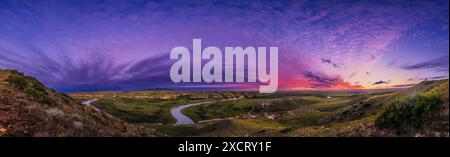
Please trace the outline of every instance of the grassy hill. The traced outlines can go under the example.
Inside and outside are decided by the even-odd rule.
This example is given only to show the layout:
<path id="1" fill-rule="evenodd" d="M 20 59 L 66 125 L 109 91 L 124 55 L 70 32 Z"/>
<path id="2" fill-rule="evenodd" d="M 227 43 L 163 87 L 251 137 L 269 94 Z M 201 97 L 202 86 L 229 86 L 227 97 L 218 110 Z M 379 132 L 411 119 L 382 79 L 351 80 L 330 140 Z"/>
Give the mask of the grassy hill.
<path id="1" fill-rule="evenodd" d="M 320 125 L 311 127 L 301 128 L 291 132 L 295 136 L 303 136 L 301 135 L 314 136 L 449 136 L 449 121 L 448 94 L 449 80 L 426 81 L 422 82 L 413 87 L 400 91 L 392 93 L 388 93 L 371 97 L 365 100 L 337 111 L 332 114 L 317 121 Z"/>
<path id="2" fill-rule="evenodd" d="M 154 131 L 150 129 L 130 124 L 102 112 L 96 111 L 91 107 L 84 106 L 69 96 L 55 91 L 46 87 L 33 77 L 26 76 L 14 70 L 0 70 L 0 136 L 152 136 Z"/>
<path id="3" fill-rule="evenodd" d="M 435 136 L 449 136 L 448 116 L 448 80 L 440 80 L 438 81 L 425 81 L 413 87 L 396 92 L 366 93 L 353 94 L 349 93 L 336 93 L 302 94 L 286 96 L 279 96 L 283 98 L 265 99 L 250 99 L 236 100 L 192 107 L 185 110 L 184 113 L 200 123 L 192 126 L 181 126 L 177 128 L 169 127 L 161 127 L 162 131 L 175 136 L 308 136 L 334 136 Z M 253 110 L 262 104 L 272 104 L 272 107 L 262 110 Z M 323 95 L 332 95 L 330 99 Z M 244 115 L 253 115 L 249 118 Z M 212 121 L 207 119 L 218 119 Z"/>
<path id="4" fill-rule="evenodd" d="M 449 80 L 441 80 L 439 81 L 425 81 L 411 88 L 398 93 L 399 98 L 391 102 L 390 105 L 385 107 L 384 111 L 382 111 L 374 124 L 380 129 L 393 131 L 393 133 L 398 135 L 431 136 L 439 136 L 445 133 L 448 137 L 449 127 L 449 110 L 448 105 Z"/>
<path id="5" fill-rule="evenodd" d="M 288 92 L 283 92 L 271 94 L 259 94 L 255 92 L 209 92 L 158 90 L 154 91 L 110 92 L 75 93 L 70 95 L 59 93 L 46 87 L 36 79 L 12 70 L 0 70 L 0 136 L 178 136 L 334 136 L 449 136 L 448 80 L 425 81 L 413 87 L 398 91 L 372 92 L 320 92 L 316 91 Z M 186 108 L 182 112 L 197 123 L 192 125 L 174 126 L 175 120 L 170 113 L 171 108 L 181 105 L 206 101 L 213 101 L 213 103 Z M 79 101 L 97 99 L 91 106 L 83 106 Z"/>

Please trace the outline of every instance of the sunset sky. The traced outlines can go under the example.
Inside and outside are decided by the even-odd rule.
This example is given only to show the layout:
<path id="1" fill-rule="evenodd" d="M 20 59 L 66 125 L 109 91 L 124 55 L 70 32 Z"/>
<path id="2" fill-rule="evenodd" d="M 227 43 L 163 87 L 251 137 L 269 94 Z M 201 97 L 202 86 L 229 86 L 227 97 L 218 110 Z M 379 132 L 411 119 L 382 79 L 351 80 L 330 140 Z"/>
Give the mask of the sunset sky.
<path id="1" fill-rule="evenodd" d="M 399 0 L 373 1 L 318 0 L 304 1 L 234 1 L 230 0 L 218 1 L 140 1 L 136 0 L 118 1 L 83 0 L 79 1 L 59 0 L 20 1 L 0 0 L 0 69 L 16 69 L 28 75 L 35 76 L 48 86 L 64 92 L 107 90 L 136 90 L 158 88 L 224 90 L 251 88 L 249 84 L 173 84 L 169 77 L 169 70 L 173 62 L 169 58 L 170 50 L 178 45 L 192 48 L 192 39 L 201 38 L 203 47 L 216 46 L 222 49 L 227 46 L 279 47 L 279 90 L 363 89 L 407 87 L 425 80 L 444 79 L 449 77 L 449 0 L 426 1 L 422 0 L 414 1 Z"/>

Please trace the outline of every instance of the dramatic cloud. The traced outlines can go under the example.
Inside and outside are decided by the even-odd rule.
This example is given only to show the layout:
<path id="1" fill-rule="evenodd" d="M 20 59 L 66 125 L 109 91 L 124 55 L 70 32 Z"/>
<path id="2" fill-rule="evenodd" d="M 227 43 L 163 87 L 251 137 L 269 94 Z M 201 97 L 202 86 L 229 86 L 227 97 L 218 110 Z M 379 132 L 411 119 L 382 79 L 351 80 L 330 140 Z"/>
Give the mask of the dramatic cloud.
<path id="1" fill-rule="evenodd" d="M 311 88 L 324 89 L 358 89 L 362 87 L 359 85 L 351 85 L 348 83 L 342 80 L 342 78 L 338 77 L 332 77 L 321 74 L 317 74 L 312 72 L 305 72 L 303 75 L 305 79 L 306 79 L 311 82 L 309 82 L 304 85 Z"/>
<path id="2" fill-rule="evenodd" d="M 320 77 L 311 72 L 307 72 L 303 74 L 305 75 L 304 76 L 310 80 L 310 81 L 317 82 L 313 85 L 316 87 L 331 87 L 335 85 L 337 80 L 336 78 L 326 78 Z"/>
<path id="3" fill-rule="evenodd" d="M 69 56 L 62 55 L 56 59 L 51 58 L 44 53 L 30 45 L 27 49 L 40 57 L 20 57 L 20 60 L 11 59 L 19 56 L 18 53 L 8 49 L 9 55 L 3 56 L 0 52 L 0 69 L 17 69 L 29 75 L 36 76 L 47 85 L 62 91 L 79 91 L 102 90 L 115 90 L 138 89 L 153 87 L 157 87 L 162 83 L 168 84 L 170 80 L 166 74 L 170 65 L 167 61 L 168 56 L 150 57 L 139 61 L 120 64 L 115 63 L 111 57 L 98 54 L 98 52 L 93 55 L 88 55 L 81 61 L 76 62 Z M 0 50 L 7 51 L 2 46 Z"/>
<path id="4" fill-rule="evenodd" d="M 406 70 L 415 70 L 428 69 L 432 69 L 438 71 L 448 71 L 449 69 L 449 57 L 448 55 L 446 56 L 442 56 L 438 58 L 436 58 L 432 60 L 427 61 L 414 64 L 410 65 L 405 65 L 400 68 L 402 68 Z"/>
<path id="5" fill-rule="evenodd" d="M 438 76 L 448 74 L 448 53 L 448 0 L 412 1 L 318 1 L 314 0 L 298 1 L 257 1 L 219 0 L 203 1 L 199 0 L 185 1 L 180 0 L 154 1 L 7 1 L 0 1 L 0 68 L 16 69 L 38 78 L 51 87 L 61 91 L 106 90 L 129 90 L 145 88 L 198 86 L 191 84 L 173 84 L 168 77 L 171 63 L 168 54 L 173 47 L 184 46 L 191 48 L 193 38 L 202 38 L 203 49 L 208 46 L 216 46 L 220 48 L 227 46 L 279 47 L 279 80 L 280 88 L 287 89 L 318 88 L 345 89 L 372 87 L 371 83 L 384 78 L 403 80 L 416 76 L 421 76 L 425 72 L 413 69 L 423 69 L 428 76 Z M 200 85 L 217 89 L 227 89 L 231 84 L 202 84 Z M 238 84 L 236 88 L 248 88 L 249 84 Z M 437 58 L 442 60 L 424 62 L 419 61 Z M 406 65 L 401 68 L 386 68 L 384 67 Z M 403 74 L 405 68 L 409 74 Z M 405 64 L 407 61 L 415 64 Z"/>
<path id="6" fill-rule="evenodd" d="M 385 81 L 381 80 L 379 81 L 378 81 L 372 84 L 373 85 L 387 84 L 388 84 L 392 81 L 389 80 Z"/>
<path id="7" fill-rule="evenodd" d="M 334 68 L 340 68 L 339 64 L 333 62 L 329 59 L 321 59 L 322 62 L 325 63 L 332 65 Z"/>
<path id="8" fill-rule="evenodd" d="M 407 79 L 407 81 L 421 81 L 432 80 L 436 80 L 448 78 L 448 76 L 436 76 L 432 77 L 420 78 L 416 77 Z"/>

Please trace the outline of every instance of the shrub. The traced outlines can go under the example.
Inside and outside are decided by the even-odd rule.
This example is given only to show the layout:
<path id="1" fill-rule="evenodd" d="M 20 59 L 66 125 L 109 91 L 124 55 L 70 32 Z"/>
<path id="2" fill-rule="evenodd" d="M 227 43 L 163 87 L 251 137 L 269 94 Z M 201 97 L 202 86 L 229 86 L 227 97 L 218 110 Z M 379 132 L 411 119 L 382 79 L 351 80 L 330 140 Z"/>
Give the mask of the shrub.
<path id="1" fill-rule="evenodd" d="M 73 123 L 74 128 L 78 130 L 82 130 L 83 128 L 83 123 L 75 121 Z"/>
<path id="2" fill-rule="evenodd" d="M 418 131 L 424 130 L 428 125 L 431 121 L 434 116 L 438 113 L 442 105 L 442 101 L 439 96 L 433 95 L 429 96 L 419 95 L 398 100 L 394 102 L 376 119 L 375 124 L 378 128 L 385 129 L 390 129 L 396 131 L 397 134 L 403 134 Z"/>
<path id="3" fill-rule="evenodd" d="M 64 117 L 64 112 L 56 108 L 52 108 L 47 110 L 46 109 L 46 113 L 51 117 L 56 120 L 62 120 Z"/>

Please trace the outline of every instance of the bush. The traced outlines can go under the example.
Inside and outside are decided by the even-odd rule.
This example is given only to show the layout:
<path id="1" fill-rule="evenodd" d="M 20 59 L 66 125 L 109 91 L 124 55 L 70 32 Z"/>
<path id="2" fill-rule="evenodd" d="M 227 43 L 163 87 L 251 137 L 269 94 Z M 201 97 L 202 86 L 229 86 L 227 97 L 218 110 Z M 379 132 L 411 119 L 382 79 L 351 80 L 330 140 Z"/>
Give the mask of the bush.
<path id="1" fill-rule="evenodd" d="M 431 121 L 434 116 L 439 113 L 442 103 L 442 101 L 439 96 L 434 95 L 428 96 L 419 95 L 398 100 L 394 102 L 376 119 L 375 124 L 378 128 L 383 129 L 390 129 L 396 131 L 397 134 L 401 134 L 410 133 L 418 131 L 423 131 L 428 125 Z"/>
<path id="2" fill-rule="evenodd" d="M 23 76 L 23 74 L 19 73 L 14 73 L 10 75 L 6 81 L 10 83 L 15 88 L 22 91 L 27 94 L 27 95 L 31 100 L 35 100 L 41 103 L 51 105 L 55 103 L 52 100 L 48 95 L 49 94 L 46 90 L 46 87 L 41 83 L 33 77 Z"/>
<path id="3" fill-rule="evenodd" d="M 65 116 L 64 112 L 56 108 L 50 108 L 52 109 L 47 109 L 46 112 L 49 116 L 56 120 L 60 120 L 64 119 L 64 114 Z"/>
<path id="4" fill-rule="evenodd" d="M 74 120 L 73 125 L 76 130 L 82 130 L 84 126 L 83 127 L 83 123 L 75 121 Z"/>

